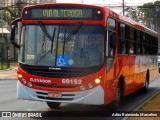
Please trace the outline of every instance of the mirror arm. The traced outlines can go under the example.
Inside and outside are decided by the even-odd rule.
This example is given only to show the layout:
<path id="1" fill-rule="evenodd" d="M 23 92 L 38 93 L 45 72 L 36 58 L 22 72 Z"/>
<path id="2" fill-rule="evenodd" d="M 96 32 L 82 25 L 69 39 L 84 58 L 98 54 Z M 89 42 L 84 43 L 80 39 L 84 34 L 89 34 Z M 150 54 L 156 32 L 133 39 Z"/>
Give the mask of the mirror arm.
<path id="1" fill-rule="evenodd" d="M 14 20 L 11 22 L 11 25 L 17 25 L 18 22 L 21 21 L 21 18 L 18 18 Z"/>
<path id="2" fill-rule="evenodd" d="M 21 19 L 22 18 L 19 18 L 15 19 L 15 20 L 11 22 L 11 26 L 14 26 L 12 27 L 11 28 L 11 33 L 10 40 L 13 45 L 19 49 L 20 48 L 20 44 L 19 46 L 15 41 L 15 31 L 18 25 L 17 24 Z"/>
<path id="3" fill-rule="evenodd" d="M 19 49 L 21 47 L 16 43 L 15 42 L 15 30 L 17 26 L 18 25 L 14 25 L 14 26 L 11 31 L 11 33 L 10 40 L 13 45 Z"/>

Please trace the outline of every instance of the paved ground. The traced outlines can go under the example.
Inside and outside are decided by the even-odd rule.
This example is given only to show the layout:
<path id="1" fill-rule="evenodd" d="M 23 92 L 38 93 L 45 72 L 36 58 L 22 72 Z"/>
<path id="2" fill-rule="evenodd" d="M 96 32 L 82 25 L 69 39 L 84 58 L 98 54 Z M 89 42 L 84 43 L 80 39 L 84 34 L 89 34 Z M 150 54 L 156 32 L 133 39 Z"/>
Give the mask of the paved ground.
<path id="1" fill-rule="evenodd" d="M 1 80 L 1 82 L 4 85 L 0 87 L 6 87 L 5 85 L 6 84 L 8 88 L 14 89 L 10 91 L 14 91 L 14 93 L 16 93 L 16 81 L 14 81 L 14 80 L 16 80 L 17 78 L 16 78 L 16 75 L 17 75 L 17 65 L 12 65 L 10 69 L 7 69 L 7 70 L 0 70 L 0 80 Z M 32 110 L 33 111 L 33 103 L 35 106 L 41 106 L 43 109 L 38 108 L 38 109 L 35 110 L 39 110 L 39 109 L 42 111 L 50 111 L 50 110 L 45 103 L 42 104 L 41 102 L 35 102 L 35 101 L 33 102 L 33 101 L 30 101 L 32 107 L 31 108 L 26 108 L 26 107 L 22 106 L 22 108 L 17 108 L 17 109 L 15 109 L 16 107 L 15 106 L 17 106 L 17 104 L 11 104 L 11 105 L 15 105 L 15 106 L 12 106 L 12 108 L 15 108 L 13 110 L 29 110 L 29 111 Z M 152 101 L 153 99 L 157 99 L 156 101 L 159 101 L 158 106 L 160 105 L 160 101 L 158 100 L 158 97 L 157 96 L 158 94 L 160 94 L 160 91 L 158 89 L 157 92 L 154 95 L 150 97 L 151 98 L 145 101 L 144 104 L 140 105 L 137 109 L 135 109 L 135 111 L 138 111 L 138 110 L 143 107 L 144 108 L 145 105 Z M 24 100 L 17 100 L 17 98 L 16 98 L 16 94 L 14 94 L 10 92 L 5 91 L 5 94 L 6 92 L 9 93 L 7 95 L 9 95 L 9 97 L 10 99 L 9 100 L 12 101 L 12 103 L 13 103 L 13 101 L 16 101 L 18 104 L 22 104 L 23 103 L 24 105 L 27 103 L 27 106 L 28 106 L 28 101 L 24 101 Z M 0 99 L 0 108 L 2 108 L 3 110 L 7 110 L 8 109 L 12 110 L 11 108 L 8 108 L 9 106 L 7 102 L 8 101 L 8 97 L 3 97 L 3 101 L 1 101 L 1 99 Z M 127 117 L 122 120 L 126 120 L 127 119 L 127 120 L 133 120 L 132 119 Z M 2 105 L 1 102 L 6 102 L 6 106 L 5 105 L 4 103 Z M 9 89 L 3 89 L 0 92 L 3 92 L 3 90 L 9 90 Z M 159 112 L 160 111 L 160 109 L 156 110 L 156 112 Z M 143 109 L 143 111 L 148 111 L 148 110 Z M 159 88 L 159 86 L 154 87 L 155 88 L 157 87 L 157 88 Z M 150 88 L 150 89 L 153 89 L 153 87 Z M 8 87 L 8 85 L 11 85 Z M 19 102 L 19 101 L 22 101 L 22 102 Z M 24 104 L 24 102 L 27 102 Z M 2 93 L 0 93 L 1 95 Z M 8 106 L 7 108 L 6 106 Z M 13 99 L 13 98 L 15 98 Z M 4 108 L 6 108 L 4 109 Z M 12 80 L 13 80 L 13 81 Z M 13 85 L 14 85 L 14 86 Z M 2 95 L 3 96 L 3 95 Z M 154 101 L 153 101 L 154 102 Z M 157 103 L 156 104 L 157 104 Z M 43 107 L 42 106 L 43 106 Z M 23 107 L 24 107 L 24 108 Z M 35 108 L 35 107 L 34 107 Z M 32 109 L 31 108 L 32 108 Z M 154 110 L 153 110 L 154 111 Z M 159 119 L 160 119 L 160 118 Z M 140 120 L 141 120 L 141 119 Z"/>
<path id="2" fill-rule="evenodd" d="M 9 80 L 14 79 L 16 79 L 17 71 L 17 65 L 12 65 L 9 69 L 5 70 L 0 70 L 0 80 L 9 79 Z"/>

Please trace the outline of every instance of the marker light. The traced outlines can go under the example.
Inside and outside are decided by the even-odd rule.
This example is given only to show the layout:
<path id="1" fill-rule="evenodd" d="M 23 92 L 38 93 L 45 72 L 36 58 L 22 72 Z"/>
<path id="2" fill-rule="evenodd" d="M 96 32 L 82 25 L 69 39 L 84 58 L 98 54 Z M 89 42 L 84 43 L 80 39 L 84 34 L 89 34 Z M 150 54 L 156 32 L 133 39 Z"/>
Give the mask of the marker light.
<path id="1" fill-rule="evenodd" d="M 18 78 L 21 79 L 23 76 L 20 74 L 18 74 Z"/>
<path id="2" fill-rule="evenodd" d="M 27 82 L 24 78 L 22 81 L 23 84 L 26 84 Z"/>
<path id="3" fill-rule="evenodd" d="M 98 79 L 95 79 L 95 83 L 98 84 L 100 83 L 100 79 L 96 78 Z"/>
<path id="4" fill-rule="evenodd" d="M 32 83 L 30 82 L 28 82 L 28 86 L 31 87 L 32 87 Z"/>
<path id="5" fill-rule="evenodd" d="M 92 83 L 89 83 L 88 86 L 90 89 L 94 87 L 93 86 Z"/>
<path id="6" fill-rule="evenodd" d="M 85 88 L 82 84 L 80 87 L 80 88 L 82 91 L 86 89 Z"/>

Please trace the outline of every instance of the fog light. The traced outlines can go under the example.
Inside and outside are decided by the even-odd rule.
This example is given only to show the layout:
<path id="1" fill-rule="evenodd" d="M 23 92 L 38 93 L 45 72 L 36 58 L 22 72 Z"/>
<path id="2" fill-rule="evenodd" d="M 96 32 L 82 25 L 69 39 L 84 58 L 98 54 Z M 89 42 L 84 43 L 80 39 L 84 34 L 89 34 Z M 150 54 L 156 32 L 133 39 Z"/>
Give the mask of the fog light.
<path id="1" fill-rule="evenodd" d="M 82 91 L 86 89 L 85 88 L 82 84 L 80 87 L 80 88 Z"/>
<path id="2" fill-rule="evenodd" d="M 32 87 L 32 83 L 30 82 L 28 82 L 28 87 Z"/>
<path id="3" fill-rule="evenodd" d="M 93 86 L 92 83 L 89 83 L 88 86 L 90 89 L 94 87 Z"/>
<path id="4" fill-rule="evenodd" d="M 95 79 L 95 83 L 98 84 L 100 83 L 100 79 L 96 78 L 98 79 Z"/>
<path id="5" fill-rule="evenodd" d="M 26 84 L 27 82 L 24 78 L 22 81 L 23 84 Z"/>
<path id="6" fill-rule="evenodd" d="M 18 79 L 20 79 L 24 77 L 20 74 L 18 74 Z"/>

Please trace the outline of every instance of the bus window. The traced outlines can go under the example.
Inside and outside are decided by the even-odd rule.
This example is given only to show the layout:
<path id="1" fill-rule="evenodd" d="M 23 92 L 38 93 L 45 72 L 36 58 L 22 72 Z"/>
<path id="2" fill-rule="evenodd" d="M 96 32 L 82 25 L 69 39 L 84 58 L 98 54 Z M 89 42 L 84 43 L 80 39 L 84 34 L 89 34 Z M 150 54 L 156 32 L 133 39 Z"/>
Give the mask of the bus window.
<path id="1" fill-rule="evenodd" d="M 145 33 L 143 32 L 141 32 L 141 40 L 142 52 L 143 55 L 146 55 L 146 50 L 145 37 Z"/>
<path id="2" fill-rule="evenodd" d="M 107 25 L 107 29 L 114 31 L 116 30 L 115 20 L 111 18 L 108 18 Z"/>
<path id="3" fill-rule="evenodd" d="M 111 18 L 109 18 L 107 22 L 107 35 L 106 50 L 107 64 L 107 72 L 109 70 L 113 63 L 114 59 L 115 52 L 116 48 L 116 30 L 115 32 L 116 28 L 115 24 L 116 26 L 115 21 L 115 20 Z"/>
<path id="4" fill-rule="evenodd" d="M 140 53 L 140 31 L 139 30 L 135 30 L 135 35 L 136 47 L 136 52 L 138 56 Z"/>
<path id="5" fill-rule="evenodd" d="M 25 25 L 26 29 L 24 34 L 25 36 L 22 40 L 24 44 L 22 48 L 21 56 L 23 55 L 22 53 L 25 52 L 25 56 L 20 59 L 22 59 L 24 63 L 28 64 L 44 66 L 73 67 L 81 67 L 79 68 L 86 67 L 90 68 L 89 67 L 99 66 L 103 64 L 103 60 L 104 34 L 104 30 L 102 26 L 96 25 L 85 25 L 81 26 L 77 33 L 70 37 L 70 34 L 73 33 L 72 31 L 75 26 L 73 25 L 43 25 L 43 27 L 47 29 L 46 30 L 47 34 L 42 30 L 40 26 L 36 25 Z M 48 37 L 54 35 L 52 39 L 50 39 L 50 37 Z M 36 34 L 38 35 L 33 35 Z"/>
<path id="6" fill-rule="evenodd" d="M 134 38 L 134 29 L 130 27 L 130 29 L 129 36 L 130 34 L 129 39 L 128 43 L 129 41 L 129 47 L 130 45 L 128 52 L 129 50 L 129 54 L 135 54 L 136 53 L 135 49 L 135 46 L 134 41 L 135 43 Z"/>
<path id="7" fill-rule="evenodd" d="M 116 42 L 116 38 L 115 33 L 111 32 L 109 32 L 108 41 L 108 56 L 114 56 L 115 52 Z"/>
<path id="8" fill-rule="evenodd" d="M 119 43 L 118 41 L 119 48 L 118 46 L 119 50 L 119 54 L 126 54 L 126 47 L 125 34 L 125 24 L 121 23 L 119 23 L 118 31 L 119 37 Z"/>

